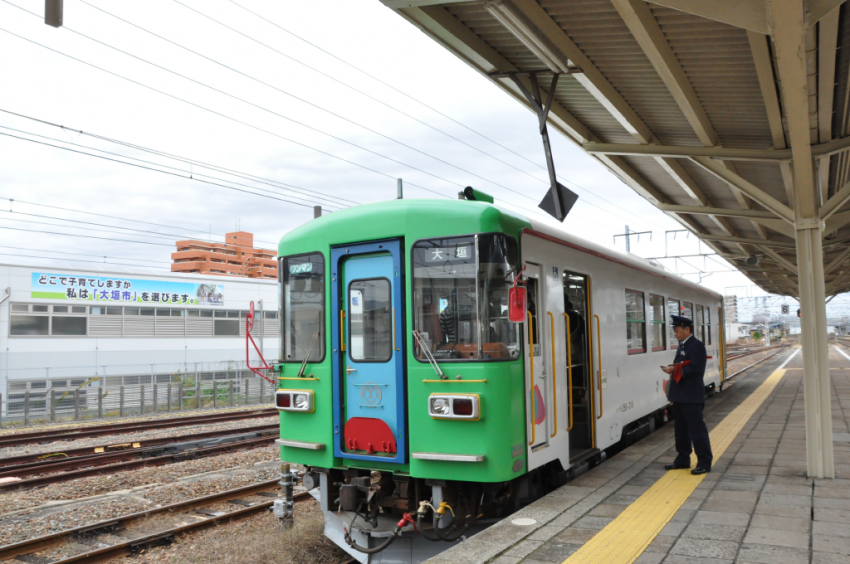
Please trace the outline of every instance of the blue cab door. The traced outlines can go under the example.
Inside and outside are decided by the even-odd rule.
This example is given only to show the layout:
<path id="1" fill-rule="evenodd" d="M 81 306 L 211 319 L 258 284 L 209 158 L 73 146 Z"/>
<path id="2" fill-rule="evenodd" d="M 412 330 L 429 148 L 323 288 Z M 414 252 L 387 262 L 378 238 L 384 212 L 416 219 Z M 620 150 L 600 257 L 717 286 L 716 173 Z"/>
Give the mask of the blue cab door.
<path id="1" fill-rule="evenodd" d="M 344 458 L 402 463 L 406 462 L 405 421 L 405 393 L 403 363 L 402 300 L 403 291 L 400 241 L 392 240 L 373 243 L 352 245 L 332 249 L 332 302 L 335 306 L 333 317 L 333 342 L 335 455 Z"/>

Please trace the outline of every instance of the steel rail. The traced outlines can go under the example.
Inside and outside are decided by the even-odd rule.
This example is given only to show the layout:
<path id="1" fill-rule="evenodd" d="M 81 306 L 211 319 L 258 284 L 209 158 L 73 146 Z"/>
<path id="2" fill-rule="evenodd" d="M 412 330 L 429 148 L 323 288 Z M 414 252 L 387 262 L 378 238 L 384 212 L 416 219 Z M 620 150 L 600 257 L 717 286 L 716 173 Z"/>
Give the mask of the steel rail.
<path id="1" fill-rule="evenodd" d="M 267 432 L 267 436 L 219 445 L 191 450 L 178 453 L 122 462 L 112 465 L 93 467 L 65 472 L 19 481 L 0 484 L 0 492 L 14 490 L 26 490 L 51 484 L 65 482 L 86 477 L 104 474 L 109 474 L 148 467 L 159 466 L 218 455 L 228 452 L 253 448 L 274 442 L 278 435 L 277 430 Z"/>
<path id="2" fill-rule="evenodd" d="M 33 468 L 44 468 L 50 465 L 77 460 L 91 459 L 103 457 L 120 452 L 132 451 L 137 452 L 161 445 L 246 433 L 268 431 L 279 427 L 278 423 L 271 424 L 232 429 L 227 429 L 138 441 L 132 441 L 72 449 L 64 449 L 53 452 L 45 452 L 0 458 L 0 478 L 13 470 Z"/>
<path id="3" fill-rule="evenodd" d="M 275 408 L 248 411 L 242 412 L 186 417 L 178 417 L 153 421 L 103 425 L 88 427 L 79 427 L 68 429 L 69 432 L 63 434 L 63 430 L 54 428 L 27 433 L 0 434 L 0 448 L 40 442 L 38 439 L 46 439 L 46 442 L 74 440 L 80 438 L 88 438 L 116 434 L 165 428 L 169 428 L 207 423 L 223 422 L 268 416 L 272 416 L 278 413 Z"/>
<path id="4" fill-rule="evenodd" d="M 788 345 L 783 345 L 780 349 L 772 354 L 765 357 L 734 373 L 727 377 L 724 383 L 727 382 L 736 376 L 771 358 L 776 355 L 782 353 Z"/>
<path id="5" fill-rule="evenodd" d="M 65 543 L 77 536 L 92 536 L 96 534 L 126 528 L 129 524 L 155 515 L 176 511 L 183 512 L 226 501 L 275 489 L 280 485 L 276 479 L 160 507 L 74 528 L 0 547 L 0 560 L 5 560 L 32 553 Z M 61 562 L 96 562 L 124 554 L 128 554 L 134 550 L 188 530 L 202 527 L 238 516 L 246 515 L 271 506 L 273 501 L 261 503 L 202 521 L 135 539 L 106 548 L 61 560 Z M 296 501 L 302 501 L 310 497 L 309 492 L 301 492 L 294 495 Z M 128 552 L 115 553 L 124 550 Z"/>

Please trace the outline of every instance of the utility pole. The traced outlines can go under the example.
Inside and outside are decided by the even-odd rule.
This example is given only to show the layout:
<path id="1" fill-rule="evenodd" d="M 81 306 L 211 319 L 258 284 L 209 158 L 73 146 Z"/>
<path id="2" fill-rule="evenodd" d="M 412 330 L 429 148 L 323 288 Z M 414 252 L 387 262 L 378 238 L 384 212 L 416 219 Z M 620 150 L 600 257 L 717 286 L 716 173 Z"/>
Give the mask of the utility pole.
<path id="1" fill-rule="evenodd" d="M 630 236 L 635 234 L 638 238 L 638 242 L 641 235 L 649 234 L 651 242 L 652 238 L 652 231 L 636 232 L 630 231 L 629 225 L 625 225 L 625 234 L 618 234 L 613 236 L 613 240 L 616 245 L 616 237 L 625 237 L 626 245 L 626 249 L 627 253 L 630 253 Z"/>

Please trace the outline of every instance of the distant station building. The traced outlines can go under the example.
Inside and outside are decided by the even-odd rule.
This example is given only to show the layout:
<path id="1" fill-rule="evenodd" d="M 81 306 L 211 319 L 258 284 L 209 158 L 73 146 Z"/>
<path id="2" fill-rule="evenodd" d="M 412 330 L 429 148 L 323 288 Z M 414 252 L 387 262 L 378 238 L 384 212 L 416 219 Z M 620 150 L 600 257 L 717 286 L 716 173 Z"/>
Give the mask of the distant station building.
<path id="1" fill-rule="evenodd" d="M 279 342 L 278 295 L 276 280 L 243 278 L 224 279 L 220 276 L 191 273 L 158 274 L 140 269 L 134 272 L 0 265 L 0 366 L 0 386 L 4 411 L 27 392 L 37 394 L 53 389 L 60 393 L 83 386 L 85 390 L 100 386 L 117 391 L 118 386 L 165 385 L 169 383 L 238 379 L 254 376 L 245 366 L 245 324 L 251 301 L 255 304 L 256 316 L 252 334 L 267 358 L 277 358 Z"/>
<path id="2" fill-rule="evenodd" d="M 224 243 L 210 242 L 195 240 L 182 240 L 176 242 L 177 251 L 172 254 L 173 263 L 171 267 L 172 272 L 225 276 L 234 276 L 263 279 L 277 279 L 277 271 L 276 252 L 273 250 L 254 248 L 253 234 L 241 231 L 226 233 Z"/>

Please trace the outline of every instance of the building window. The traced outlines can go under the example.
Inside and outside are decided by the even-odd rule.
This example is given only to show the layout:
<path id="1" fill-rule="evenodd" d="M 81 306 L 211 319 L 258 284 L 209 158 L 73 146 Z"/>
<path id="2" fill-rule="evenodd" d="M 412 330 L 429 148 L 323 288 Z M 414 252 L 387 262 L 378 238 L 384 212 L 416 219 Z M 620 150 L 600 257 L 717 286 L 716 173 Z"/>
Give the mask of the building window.
<path id="1" fill-rule="evenodd" d="M 53 316 L 51 326 L 51 334 L 55 336 L 85 336 L 87 333 L 87 317 L 77 317 L 67 316 L 69 317 Z"/>
<path id="2" fill-rule="evenodd" d="M 664 297 L 650 294 L 650 335 L 652 351 L 666 350 L 666 318 L 664 310 Z"/>
<path id="3" fill-rule="evenodd" d="M 50 318 L 47 316 L 25 315 L 11 315 L 11 321 L 10 334 L 18 336 L 35 336 L 48 335 Z"/>
<path id="4" fill-rule="evenodd" d="M 214 334 L 217 336 L 239 336 L 240 332 L 240 325 L 238 319 L 216 319 L 214 323 Z"/>
<path id="5" fill-rule="evenodd" d="M 626 298 L 627 350 L 629 354 L 637 354 L 646 352 L 645 303 L 644 293 L 631 290 L 626 290 L 625 294 Z"/>

